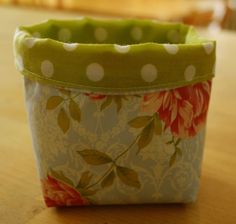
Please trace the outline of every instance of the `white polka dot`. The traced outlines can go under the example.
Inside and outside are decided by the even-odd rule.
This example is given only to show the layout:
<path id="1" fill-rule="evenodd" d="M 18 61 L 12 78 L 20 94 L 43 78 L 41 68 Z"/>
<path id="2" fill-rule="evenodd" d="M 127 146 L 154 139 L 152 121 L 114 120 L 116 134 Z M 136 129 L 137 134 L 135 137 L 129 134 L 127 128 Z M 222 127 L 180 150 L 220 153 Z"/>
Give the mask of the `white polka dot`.
<path id="1" fill-rule="evenodd" d="M 22 57 L 19 55 L 17 55 L 15 61 L 16 59 L 15 63 L 16 61 L 16 66 L 17 68 L 20 72 L 24 70 L 24 66 Z"/>
<path id="2" fill-rule="evenodd" d="M 104 76 L 104 70 L 102 66 L 100 64 L 96 63 L 92 63 L 88 65 L 86 71 L 87 77 L 92 81 L 96 82 L 101 80 Z"/>
<path id="3" fill-rule="evenodd" d="M 164 47 L 169 54 L 173 54 L 174 55 L 175 53 L 176 55 L 179 49 L 177 45 L 175 44 L 164 44 Z"/>
<path id="4" fill-rule="evenodd" d="M 98 27 L 97 29 L 96 27 L 94 34 L 97 41 L 102 42 L 106 40 L 107 38 L 107 32 L 104 28 L 100 27 Z"/>
<path id="5" fill-rule="evenodd" d="M 143 33 L 142 29 L 139 27 L 133 27 L 133 30 L 132 28 L 130 35 L 131 33 L 131 36 L 134 40 L 139 41 L 142 39 Z"/>
<path id="6" fill-rule="evenodd" d="M 159 25 L 160 21 L 161 20 L 155 19 L 150 20 L 154 23 L 158 23 Z"/>
<path id="7" fill-rule="evenodd" d="M 178 31 L 176 30 L 170 30 L 167 34 L 167 36 L 168 40 L 172 43 L 179 43 L 180 39 L 180 35 Z"/>
<path id="8" fill-rule="evenodd" d="M 58 33 L 58 37 L 59 41 L 66 42 L 70 40 L 71 38 L 71 31 L 68 29 L 65 28 L 61 29 Z"/>
<path id="9" fill-rule="evenodd" d="M 41 71 L 44 76 L 48 78 L 52 77 L 54 72 L 54 68 L 53 63 L 48 60 L 44 60 L 41 64 Z"/>
<path id="10" fill-rule="evenodd" d="M 32 35 L 33 37 L 40 38 L 41 36 L 42 35 L 38 32 L 34 32 Z"/>
<path id="11" fill-rule="evenodd" d="M 32 38 L 29 38 L 25 39 L 24 43 L 28 48 L 32 48 L 37 40 L 38 39 Z"/>
<path id="12" fill-rule="evenodd" d="M 115 44 L 114 47 L 117 52 L 122 53 L 127 53 L 130 49 L 130 45 L 119 45 Z"/>
<path id="13" fill-rule="evenodd" d="M 156 67 L 152 64 L 147 64 L 143 66 L 141 70 L 141 75 L 144 81 L 149 82 L 153 82 L 157 77 L 157 71 Z"/>
<path id="14" fill-rule="evenodd" d="M 204 43 L 203 46 L 206 53 L 207 54 L 211 54 L 212 50 L 213 52 L 214 46 L 212 42 L 208 42 L 210 43 Z"/>
<path id="15" fill-rule="evenodd" d="M 14 35 L 14 42 L 16 39 L 17 38 L 22 35 L 26 35 L 26 33 L 22 31 L 18 30 L 17 30 Z"/>
<path id="16" fill-rule="evenodd" d="M 85 18 L 85 16 L 79 16 L 75 18 L 77 19 L 75 20 L 84 20 Z"/>
<path id="17" fill-rule="evenodd" d="M 191 65 L 189 65 L 185 70 L 184 74 L 186 82 L 187 81 L 192 81 L 195 75 L 196 71 L 196 70 L 195 66 Z"/>
<path id="18" fill-rule="evenodd" d="M 78 45 L 77 43 L 64 43 L 63 46 L 66 51 L 72 51 L 76 49 Z"/>

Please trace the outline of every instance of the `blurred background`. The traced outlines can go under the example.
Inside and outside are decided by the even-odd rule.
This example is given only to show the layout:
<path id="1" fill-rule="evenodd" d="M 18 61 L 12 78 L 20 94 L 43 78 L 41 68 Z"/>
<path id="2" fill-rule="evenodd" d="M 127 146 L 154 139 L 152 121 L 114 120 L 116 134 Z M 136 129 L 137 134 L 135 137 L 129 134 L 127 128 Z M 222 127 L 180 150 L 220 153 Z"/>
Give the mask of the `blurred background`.
<path id="1" fill-rule="evenodd" d="M 232 30 L 236 30 L 236 0 L 0 0 L 0 4 L 8 5 L 10 7 L 14 6 L 33 9 L 43 8 L 49 10 L 61 10 L 80 14 L 115 17 L 125 17 L 148 18 L 169 21 L 180 21 L 185 23 L 203 27 L 207 27 L 212 30 L 228 29 Z"/>

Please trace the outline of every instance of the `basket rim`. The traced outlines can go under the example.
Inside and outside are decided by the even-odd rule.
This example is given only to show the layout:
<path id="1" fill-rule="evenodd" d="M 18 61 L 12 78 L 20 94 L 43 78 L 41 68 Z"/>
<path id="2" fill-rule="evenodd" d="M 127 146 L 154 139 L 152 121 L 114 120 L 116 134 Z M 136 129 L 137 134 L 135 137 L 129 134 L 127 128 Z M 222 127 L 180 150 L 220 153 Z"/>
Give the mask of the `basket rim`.
<path id="1" fill-rule="evenodd" d="M 88 91 L 119 94 L 125 92 L 142 92 L 155 90 L 166 88 L 174 88 L 192 84 L 201 81 L 209 80 L 214 77 L 216 41 L 201 38 L 193 27 L 178 23 L 164 23 L 151 20 L 131 19 L 96 19 L 84 17 L 86 18 L 71 20 L 59 20 L 51 19 L 35 25 L 29 26 L 21 26 L 16 30 L 14 38 L 14 52 L 17 69 L 28 78 L 49 84 L 64 87 L 75 88 Z M 171 31 L 173 35 L 179 35 L 179 43 L 164 41 L 164 38 L 169 38 Z M 118 38 L 123 35 L 130 35 L 125 41 Z M 76 37 L 82 39 L 79 41 L 74 41 Z M 136 33 L 140 40 L 134 38 Z M 154 42 L 159 38 L 160 42 Z M 116 38 L 122 42 L 115 41 Z M 93 37 L 88 37 L 88 34 Z"/>

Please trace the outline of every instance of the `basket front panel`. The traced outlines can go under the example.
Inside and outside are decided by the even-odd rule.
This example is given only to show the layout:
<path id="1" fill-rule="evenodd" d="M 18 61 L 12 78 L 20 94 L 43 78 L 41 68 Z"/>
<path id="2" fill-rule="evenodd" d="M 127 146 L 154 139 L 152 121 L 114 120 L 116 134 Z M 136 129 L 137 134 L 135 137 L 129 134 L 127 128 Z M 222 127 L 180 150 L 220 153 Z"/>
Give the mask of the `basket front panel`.
<path id="1" fill-rule="evenodd" d="M 205 125 L 211 86 L 211 82 L 207 81 L 184 87 L 139 95 L 126 95 L 122 96 L 100 95 L 93 93 L 83 93 L 77 90 L 58 88 L 36 82 L 25 78 L 26 100 L 36 156 L 46 204 L 50 206 L 101 204 L 157 203 L 166 202 L 189 202 L 195 200 L 198 188 L 204 141 Z"/>

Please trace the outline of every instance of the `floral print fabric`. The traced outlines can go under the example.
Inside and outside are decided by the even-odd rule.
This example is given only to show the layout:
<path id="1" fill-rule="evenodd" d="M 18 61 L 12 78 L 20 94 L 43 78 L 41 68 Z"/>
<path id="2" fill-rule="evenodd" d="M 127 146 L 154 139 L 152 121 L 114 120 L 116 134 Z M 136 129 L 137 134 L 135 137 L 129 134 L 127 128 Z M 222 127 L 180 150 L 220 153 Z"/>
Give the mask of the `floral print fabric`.
<path id="1" fill-rule="evenodd" d="M 206 119 L 210 96 L 211 86 L 211 82 L 209 81 L 192 85 L 171 90 L 162 91 L 150 94 L 146 94 L 143 99 L 142 106 L 142 111 L 156 111 L 159 115 L 160 119 L 165 122 L 165 128 L 170 128 L 172 134 L 178 137 L 190 137 L 196 135 L 197 133 L 205 123 Z"/>
<path id="2" fill-rule="evenodd" d="M 34 146 L 39 165 L 39 169 L 46 206 L 66 206 L 100 204 L 154 203 L 169 202 L 187 202 L 194 201 L 197 195 L 204 141 L 204 133 L 211 88 L 211 80 L 178 88 L 135 95 L 102 95 L 95 93 L 83 93 L 77 90 L 57 88 L 35 82 L 25 78 L 26 94 L 26 100 L 32 132 Z"/>
<path id="3" fill-rule="evenodd" d="M 82 198 L 79 192 L 74 189 L 66 184 L 48 175 L 46 179 L 42 180 L 42 184 L 45 201 L 45 202 L 48 207 L 61 206 L 69 206 L 88 205 L 89 203 L 86 199 Z"/>

